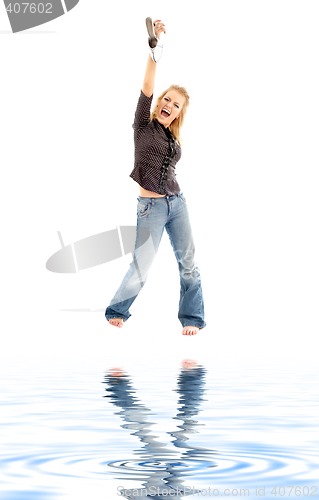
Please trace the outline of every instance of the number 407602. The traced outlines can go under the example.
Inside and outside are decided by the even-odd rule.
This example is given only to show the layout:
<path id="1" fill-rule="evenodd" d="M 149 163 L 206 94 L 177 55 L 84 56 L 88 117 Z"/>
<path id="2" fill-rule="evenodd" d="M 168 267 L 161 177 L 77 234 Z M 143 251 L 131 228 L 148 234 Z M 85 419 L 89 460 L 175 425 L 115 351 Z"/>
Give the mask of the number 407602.
<path id="1" fill-rule="evenodd" d="M 52 14 L 52 3 L 37 3 L 16 2 L 14 3 L 10 3 L 6 8 L 6 9 L 9 13 L 22 14 L 30 13 L 33 14 Z"/>

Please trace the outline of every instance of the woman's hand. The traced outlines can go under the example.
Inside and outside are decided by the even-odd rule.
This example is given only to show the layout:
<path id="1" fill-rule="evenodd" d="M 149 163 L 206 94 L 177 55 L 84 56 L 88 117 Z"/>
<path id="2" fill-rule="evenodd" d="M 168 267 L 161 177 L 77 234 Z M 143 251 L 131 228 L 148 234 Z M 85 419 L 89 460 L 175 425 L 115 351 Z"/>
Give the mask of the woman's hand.
<path id="1" fill-rule="evenodd" d="M 154 32 L 158 40 L 160 37 L 161 33 L 166 33 L 166 31 L 165 24 L 160 20 L 156 20 L 153 22 L 154 26 Z"/>

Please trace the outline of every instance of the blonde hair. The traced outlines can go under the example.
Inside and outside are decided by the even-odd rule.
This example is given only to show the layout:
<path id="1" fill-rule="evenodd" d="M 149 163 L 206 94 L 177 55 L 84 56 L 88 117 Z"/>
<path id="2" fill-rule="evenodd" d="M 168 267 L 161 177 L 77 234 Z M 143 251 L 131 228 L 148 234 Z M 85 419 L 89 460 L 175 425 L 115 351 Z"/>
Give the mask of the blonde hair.
<path id="1" fill-rule="evenodd" d="M 181 128 L 183 124 L 187 108 L 188 108 L 190 98 L 188 93 L 185 88 L 178 85 L 172 85 L 163 92 L 158 98 L 154 108 L 151 114 L 151 120 L 154 120 L 156 117 L 156 108 L 165 95 L 171 90 L 175 90 L 183 96 L 185 100 L 178 117 L 174 119 L 172 123 L 170 124 L 169 129 L 172 134 L 179 144 L 181 141 Z"/>

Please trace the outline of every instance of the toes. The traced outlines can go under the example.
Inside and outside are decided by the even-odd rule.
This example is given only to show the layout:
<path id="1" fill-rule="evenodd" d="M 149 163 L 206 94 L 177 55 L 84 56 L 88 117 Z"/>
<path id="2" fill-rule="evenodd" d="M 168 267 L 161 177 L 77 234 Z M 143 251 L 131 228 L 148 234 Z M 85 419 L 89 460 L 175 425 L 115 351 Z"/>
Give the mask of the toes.
<path id="1" fill-rule="evenodd" d="M 184 327 L 183 331 L 182 332 L 183 335 L 194 335 L 198 333 L 199 329 L 200 328 L 194 327 Z"/>

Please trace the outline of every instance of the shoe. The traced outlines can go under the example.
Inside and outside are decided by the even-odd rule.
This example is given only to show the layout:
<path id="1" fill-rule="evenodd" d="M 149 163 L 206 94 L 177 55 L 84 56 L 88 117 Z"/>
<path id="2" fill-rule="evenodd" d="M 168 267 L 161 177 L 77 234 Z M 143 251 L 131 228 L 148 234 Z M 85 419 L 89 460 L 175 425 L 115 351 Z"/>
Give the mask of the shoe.
<path id="1" fill-rule="evenodd" d="M 153 49 L 156 47 L 158 40 L 155 34 L 154 29 L 153 21 L 152 21 L 151 17 L 147 17 L 146 20 L 146 26 L 149 37 L 148 42 L 151 49 Z"/>

